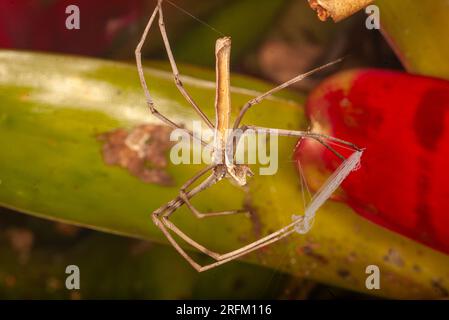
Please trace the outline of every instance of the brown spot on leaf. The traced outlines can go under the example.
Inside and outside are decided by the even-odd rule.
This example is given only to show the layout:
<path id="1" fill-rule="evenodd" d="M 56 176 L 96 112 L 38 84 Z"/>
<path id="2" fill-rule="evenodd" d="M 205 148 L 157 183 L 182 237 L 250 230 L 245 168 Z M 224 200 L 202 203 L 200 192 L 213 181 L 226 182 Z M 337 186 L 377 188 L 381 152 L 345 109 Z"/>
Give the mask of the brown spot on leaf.
<path id="1" fill-rule="evenodd" d="M 348 279 L 350 276 L 350 271 L 349 271 L 345 269 L 341 269 L 337 270 L 337 272 L 338 276 L 342 278 L 343 279 Z"/>
<path id="2" fill-rule="evenodd" d="M 347 256 L 346 256 L 345 260 L 349 263 L 353 263 L 354 262 L 357 260 L 357 253 L 353 252 L 352 252 Z"/>
<path id="3" fill-rule="evenodd" d="M 152 183 L 167 186 L 173 185 L 173 179 L 165 170 L 168 164 L 166 153 L 173 144 L 169 139 L 171 128 L 165 126 L 145 124 L 137 126 L 130 131 L 121 128 L 100 135 L 99 140 L 103 142 L 102 150 L 103 158 L 106 164 L 111 165 L 116 165 L 126 169 L 133 175 L 146 183 Z"/>
<path id="4" fill-rule="evenodd" d="M 449 297 L 449 290 L 445 287 L 442 285 L 441 280 L 437 279 L 433 279 L 431 282 L 433 288 L 438 291 L 441 296 L 444 297 Z"/>
<path id="5" fill-rule="evenodd" d="M 304 279 L 297 279 L 294 281 L 287 281 L 283 290 L 281 294 L 278 298 L 282 300 L 303 300 L 308 298 L 315 289 L 319 287 L 319 285 L 313 281 L 308 280 Z"/>
<path id="6" fill-rule="evenodd" d="M 319 246 L 312 243 L 309 243 L 304 246 L 298 249 L 299 253 L 298 251 L 299 254 L 304 254 L 314 259 L 320 263 L 325 265 L 329 263 L 328 259 L 324 256 L 320 254 L 316 253 L 315 249 Z"/>
<path id="7" fill-rule="evenodd" d="M 386 256 L 384 256 L 384 261 L 388 262 L 399 267 L 403 267 L 404 266 L 404 262 L 401 257 L 398 251 L 397 251 L 393 249 L 389 249 L 389 250 Z"/>

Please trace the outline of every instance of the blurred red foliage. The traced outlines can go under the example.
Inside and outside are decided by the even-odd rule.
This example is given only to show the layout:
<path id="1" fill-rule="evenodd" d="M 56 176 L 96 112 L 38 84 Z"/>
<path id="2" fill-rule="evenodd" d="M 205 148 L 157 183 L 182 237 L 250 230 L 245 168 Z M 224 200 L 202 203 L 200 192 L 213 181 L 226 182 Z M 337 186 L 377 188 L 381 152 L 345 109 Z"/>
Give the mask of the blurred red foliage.
<path id="1" fill-rule="evenodd" d="M 125 38 L 140 17 L 150 14 L 145 10 L 145 0 L 97 0 L 93 1 L 85 0 L 0 0 L 0 47 L 32 50 L 62 52 L 66 53 L 101 56 L 107 54 L 118 39 Z M 64 24 L 68 15 L 65 8 L 70 5 L 77 5 L 80 10 L 80 30 L 68 30 Z"/>
<path id="2" fill-rule="evenodd" d="M 309 97 L 307 104 L 307 111 L 314 129 L 353 142 L 366 149 L 362 159 L 362 167 L 350 175 L 342 185 L 343 193 L 339 198 L 351 206 L 356 212 L 374 222 L 449 254 L 449 81 L 397 72 L 371 69 L 344 72 L 329 78 L 316 88 Z M 306 142 L 301 144 L 295 155 L 306 168 L 306 173 L 329 172 L 334 170 L 338 164 L 332 156 L 314 143 Z"/>

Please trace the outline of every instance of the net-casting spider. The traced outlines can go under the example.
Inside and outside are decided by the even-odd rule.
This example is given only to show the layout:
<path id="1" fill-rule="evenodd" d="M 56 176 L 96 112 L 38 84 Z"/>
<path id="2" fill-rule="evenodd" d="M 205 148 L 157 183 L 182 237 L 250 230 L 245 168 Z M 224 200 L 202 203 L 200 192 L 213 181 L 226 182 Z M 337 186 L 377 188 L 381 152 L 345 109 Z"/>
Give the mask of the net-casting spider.
<path id="1" fill-rule="evenodd" d="M 158 111 L 149 92 L 144 75 L 141 58 L 141 50 L 149 30 L 157 16 L 160 31 L 172 70 L 176 86 L 191 106 L 210 129 L 214 131 L 214 141 L 212 155 L 213 163 L 203 169 L 182 185 L 178 196 L 152 213 L 153 222 L 159 227 L 176 250 L 199 272 L 207 270 L 237 258 L 281 239 L 296 231 L 300 233 L 305 233 L 310 229 L 312 220 L 316 211 L 330 196 L 351 171 L 358 166 L 362 152 L 360 148 L 351 143 L 319 133 L 268 128 L 253 126 L 241 126 L 240 124 L 246 112 L 252 107 L 271 95 L 312 74 L 337 62 L 332 62 L 296 77 L 262 94 L 246 103 L 231 126 L 230 119 L 231 106 L 230 87 L 230 61 L 231 37 L 222 37 L 217 40 L 215 48 L 216 62 L 216 90 L 215 111 L 216 117 L 214 125 L 198 106 L 182 84 L 179 73 L 169 42 L 164 24 L 162 5 L 163 0 L 159 0 L 157 6 L 151 16 L 135 52 L 138 71 L 142 87 L 145 93 L 147 104 L 152 114 L 168 125 L 185 131 L 194 137 L 193 132 L 170 120 Z M 202 218 L 236 214 L 246 210 L 239 210 L 212 212 L 201 212 L 189 201 L 197 194 L 215 184 L 224 178 L 228 178 L 240 186 L 246 185 L 247 177 L 254 175 L 248 166 L 235 161 L 235 146 L 240 138 L 249 129 L 256 133 L 275 134 L 282 136 L 296 137 L 302 139 L 307 138 L 316 140 L 344 161 L 311 200 L 305 211 L 304 215 L 296 218 L 288 225 L 254 242 L 225 254 L 221 254 L 212 251 L 193 240 L 170 221 L 170 216 L 180 207 L 185 204 L 197 218 Z M 196 249 L 211 257 L 216 262 L 203 266 L 195 262 L 175 240 L 170 232 L 174 233 Z M 354 152 L 349 158 L 345 158 L 326 141 L 351 148 Z M 195 187 L 190 190 L 188 188 L 206 174 L 210 175 Z"/>

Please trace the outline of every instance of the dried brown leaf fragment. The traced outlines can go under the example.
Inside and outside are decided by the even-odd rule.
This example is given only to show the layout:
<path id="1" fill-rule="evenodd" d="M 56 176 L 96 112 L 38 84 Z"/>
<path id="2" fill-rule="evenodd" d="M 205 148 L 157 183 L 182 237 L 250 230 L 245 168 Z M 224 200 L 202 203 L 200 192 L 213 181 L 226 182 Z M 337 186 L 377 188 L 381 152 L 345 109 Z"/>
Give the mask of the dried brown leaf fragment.
<path id="1" fill-rule="evenodd" d="M 317 12 L 318 18 L 322 21 L 326 21 L 330 17 L 336 22 L 340 21 L 352 15 L 367 6 L 374 2 L 374 0 L 308 0 L 310 7 Z"/>

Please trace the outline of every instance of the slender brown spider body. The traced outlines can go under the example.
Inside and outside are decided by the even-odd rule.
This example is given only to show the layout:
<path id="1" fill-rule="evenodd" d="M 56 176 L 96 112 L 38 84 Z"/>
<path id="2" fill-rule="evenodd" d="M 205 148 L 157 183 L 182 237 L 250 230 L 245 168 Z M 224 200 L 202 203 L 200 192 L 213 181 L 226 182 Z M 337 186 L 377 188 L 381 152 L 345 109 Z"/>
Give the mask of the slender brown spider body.
<path id="1" fill-rule="evenodd" d="M 271 95 L 308 76 L 340 61 L 335 61 L 298 76 L 270 90 L 247 102 L 242 108 L 233 124 L 230 123 L 231 106 L 230 81 L 230 63 L 231 37 L 223 37 L 218 39 L 215 46 L 216 64 L 216 73 L 215 126 L 206 116 L 183 86 L 179 73 L 168 39 L 164 23 L 162 7 L 163 0 L 159 0 L 156 8 L 151 16 L 135 52 L 138 72 L 145 95 L 147 104 L 152 114 L 171 127 L 181 129 L 197 139 L 192 132 L 167 118 L 158 112 L 148 89 L 143 70 L 141 58 L 141 50 L 149 30 L 158 14 L 159 17 L 159 27 L 174 77 L 174 82 L 180 92 L 208 127 L 214 131 L 214 140 L 212 154 L 212 164 L 203 169 L 181 186 L 179 195 L 152 213 L 152 219 L 156 226 L 160 228 L 169 241 L 182 256 L 198 271 L 204 271 L 222 264 L 277 241 L 295 232 L 304 233 L 311 228 L 311 220 L 317 210 L 350 172 L 357 166 L 363 151 L 353 144 L 342 140 L 317 133 L 306 131 L 299 131 L 240 125 L 245 113 L 252 107 Z M 229 215 L 245 212 L 243 209 L 202 213 L 191 203 L 191 199 L 199 193 L 226 178 L 240 186 L 246 185 L 248 177 L 254 176 L 252 172 L 246 164 L 235 163 L 235 150 L 239 140 L 248 129 L 255 133 L 274 134 L 282 136 L 314 139 L 345 161 L 326 183 L 323 189 L 317 192 L 303 215 L 286 226 L 258 240 L 243 247 L 224 254 L 213 252 L 195 241 L 182 231 L 169 220 L 170 216 L 182 205 L 186 205 L 197 218 L 202 218 Z M 176 241 L 170 232 L 174 233 L 187 243 L 216 261 L 203 267 L 196 263 Z M 324 140 L 353 149 L 356 157 L 345 158 Z M 192 185 L 208 174 L 208 176 L 189 190 Z"/>
<path id="2" fill-rule="evenodd" d="M 225 176 L 232 180 L 236 184 L 243 187 L 247 182 L 246 177 L 254 175 L 247 165 L 235 163 L 235 146 L 232 139 L 229 138 L 233 136 L 233 131 L 230 125 L 231 104 L 230 87 L 230 71 L 231 37 L 225 37 L 217 39 L 215 48 L 216 62 L 216 99 L 215 104 L 216 116 L 216 120 L 214 140 L 214 146 L 212 158 L 217 167 L 214 172 L 226 172 Z"/>

